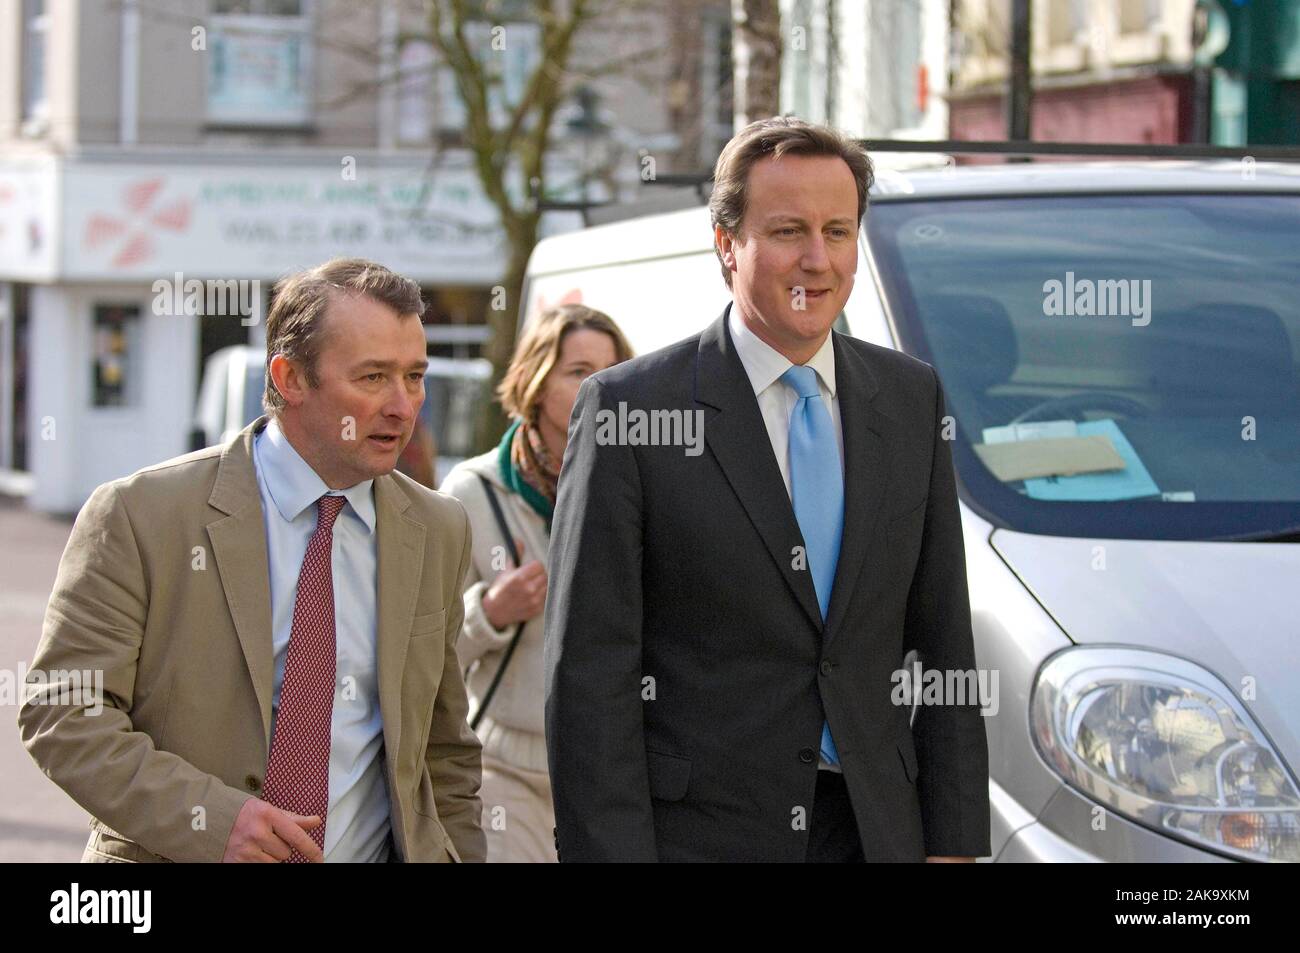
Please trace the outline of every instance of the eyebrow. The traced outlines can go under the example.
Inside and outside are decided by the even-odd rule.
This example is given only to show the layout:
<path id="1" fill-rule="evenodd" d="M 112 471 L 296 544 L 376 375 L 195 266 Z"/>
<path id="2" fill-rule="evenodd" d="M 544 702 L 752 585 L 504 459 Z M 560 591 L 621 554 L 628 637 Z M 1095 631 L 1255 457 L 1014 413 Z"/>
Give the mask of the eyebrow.
<path id="1" fill-rule="evenodd" d="M 808 224 L 805 219 L 796 215 L 777 213 L 765 218 L 765 224 L 770 226 L 781 223 L 794 223 L 802 225 Z M 853 224 L 853 219 L 841 216 L 828 221 L 826 225 L 849 225 Z"/>
<path id="2" fill-rule="evenodd" d="M 388 371 L 396 369 L 399 365 L 395 362 L 376 359 L 367 359 L 352 366 L 352 373 L 359 373 L 371 369 L 378 371 Z M 424 371 L 429 367 L 428 359 L 408 364 L 406 369 Z"/>

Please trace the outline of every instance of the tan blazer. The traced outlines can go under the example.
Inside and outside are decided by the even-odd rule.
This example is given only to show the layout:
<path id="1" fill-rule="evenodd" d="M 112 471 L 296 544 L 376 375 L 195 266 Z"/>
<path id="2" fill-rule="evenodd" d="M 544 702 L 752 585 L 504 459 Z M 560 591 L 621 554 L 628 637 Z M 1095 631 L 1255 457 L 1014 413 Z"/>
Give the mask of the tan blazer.
<path id="1" fill-rule="evenodd" d="M 252 438 L 268 420 L 262 417 L 227 444 L 173 459 L 99 487 L 79 514 L 61 562 L 32 669 L 49 673 L 70 670 L 103 670 L 103 711 L 92 717 L 83 705 L 26 703 L 18 715 L 23 743 L 46 774 L 94 816 L 85 860 L 219 861 L 241 806 L 261 791 L 270 750 L 273 667 L 268 561 L 262 508 L 252 458 Z M 482 861 L 486 847 L 480 825 L 480 743 L 466 723 L 467 697 L 454 647 L 463 618 L 462 583 L 472 551 L 468 520 L 461 504 L 395 473 L 376 478 L 378 678 L 393 840 L 397 856 L 406 861 Z"/>

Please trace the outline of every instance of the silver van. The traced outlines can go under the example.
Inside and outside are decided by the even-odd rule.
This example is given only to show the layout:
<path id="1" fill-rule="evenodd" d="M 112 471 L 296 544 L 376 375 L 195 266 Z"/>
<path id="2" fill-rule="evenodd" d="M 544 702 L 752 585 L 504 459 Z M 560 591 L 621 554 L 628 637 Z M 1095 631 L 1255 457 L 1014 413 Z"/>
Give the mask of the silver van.
<path id="1" fill-rule="evenodd" d="M 1022 164 L 879 173 L 862 234 L 856 285 L 836 327 L 842 332 L 913 355 L 935 366 L 945 387 L 963 522 L 977 660 L 997 690 L 987 710 L 994 861 L 1295 861 L 1300 848 L 1300 506 L 1300 173 L 1284 164 L 1180 161 Z M 556 303 L 578 301 L 611 314 L 640 354 L 696 333 L 718 316 L 729 299 L 714 252 L 707 208 L 699 207 L 585 229 L 541 241 L 529 263 L 521 322 Z"/>

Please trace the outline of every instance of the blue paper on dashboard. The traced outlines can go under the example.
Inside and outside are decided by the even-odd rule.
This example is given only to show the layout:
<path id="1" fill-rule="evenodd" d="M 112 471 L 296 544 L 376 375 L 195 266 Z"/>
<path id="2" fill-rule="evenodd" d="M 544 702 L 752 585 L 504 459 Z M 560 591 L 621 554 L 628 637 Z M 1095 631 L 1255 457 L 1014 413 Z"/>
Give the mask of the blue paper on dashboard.
<path id="1" fill-rule="evenodd" d="M 1102 435 L 1108 437 L 1125 463 L 1124 469 L 1109 472 L 1026 479 L 1025 486 L 1028 496 L 1036 499 L 1062 501 L 1108 501 L 1130 499 L 1158 495 L 1160 491 L 1130 443 L 1113 419 L 1078 423 L 1077 432 L 1079 436 Z"/>

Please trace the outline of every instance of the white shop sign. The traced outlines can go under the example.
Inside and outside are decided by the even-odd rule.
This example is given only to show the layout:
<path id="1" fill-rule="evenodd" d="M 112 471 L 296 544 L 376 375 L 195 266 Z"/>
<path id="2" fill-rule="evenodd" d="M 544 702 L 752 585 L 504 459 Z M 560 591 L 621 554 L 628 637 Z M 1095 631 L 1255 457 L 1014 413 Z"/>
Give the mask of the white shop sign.
<path id="1" fill-rule="evenodd" d="M 483 197 L 473 173 L 463 169 L 426 174 L 423 168 L 367 170 L 360 158 L 355 181 L 343 179 L 342 164 L 274 167 L 183 167 L 175 165 L 65 165 L 64 179 L 61 277 L 88 280 L 149 280 L 179 272 L 198 276 L 274 278 L 339 255 L 369 257 L 425 283 L 491 284 L 501 279 L 506 258 L 495 210 Z"/>
<path id="2" fill-rule="evenodd" d="M 54 279 L 57 268 L 56 189 L 55 160 L 43 158 L 0 162 L 0 279 L 9 279 L 42 281 Z"/>

